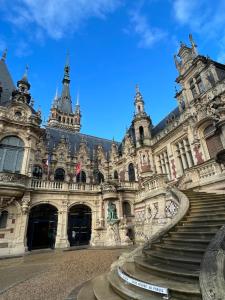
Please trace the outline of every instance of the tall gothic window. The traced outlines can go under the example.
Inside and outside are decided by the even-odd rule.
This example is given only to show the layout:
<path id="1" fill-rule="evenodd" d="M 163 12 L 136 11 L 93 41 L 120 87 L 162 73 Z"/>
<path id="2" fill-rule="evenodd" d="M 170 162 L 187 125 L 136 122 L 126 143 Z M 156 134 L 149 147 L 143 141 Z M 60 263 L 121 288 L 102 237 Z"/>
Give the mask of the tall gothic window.
<path id="1" fill-rule="evenodd" d="M 125 201 L 122 203 L 123 215 L 124 216 L 128 217 L 131 216 L 131 206 L 129 202 Z"/>
<path id="2" fill-rule="evenodd" d="M 21 171 L 22 163 L 24 152 L 24 145 L 23 141 L 19 138 L 15 136 L 9 136 L 0 141 L 0 171 L 4 171 L 11 172 L 20 173 Z"/>
<path id="3" fill-rule="evenodd" d="M 98 184 L 102 184 L 100 183 L 104 182 L 104 175 L 99 171 L 97 174 L 96 179 L 96 183 Z"/>
<path id="4" fill-rule="evenodd" d="M 60 168 L 56 169 L 54 176 L 54 180 L 59 181 L 64 181 L 65 179 L 65 173 L 64 169 Z"/>
<path id="5" fill-rule="evenodd" d="M 186 169 L 191 168 L 194 164 L 194 163 L 188 138 L 184 138 L 175 144 L 176 148 L 176 154 L 180 164 L 180 166 L 183 172 Z"/>
<path id="6" fill-rule="evenodd" d="M 34 168 L 33 169 L 32 173 L 33 177 L 37 179 L 41 179 L 42 177 L 42 172 L 43 174 L 42 169 L 40 166 L 36 165 L 32 167 Z"/>
<path id="7" fill-rule="evenodd" d="M 128 177 L 130 182 L 134 182 L 135 180 L 135 172 L 134 167 L 132 163 L 130 163 L 128 167 Z"/>
<path id="8" fill-rule="evenodd" d="M 7 211 L 3 211 L 1 212 L 0 213 L 0 228 L 6 228 L 7 225 L 8 213 Z"/>
<path id="9" fill-rule="evenodd" d="M 83 171 L 82 171 L 76 176 L 76 180 L 79 184 L 79 182 L 84 183 L 86 183 L 86 173 Z"/>
<path id="10" fill-rule="evenodd" d="M 140 142 L 142 143 L 144 140 L 144 129 L 141 125 L 139 128 Z"/>
<path id="11" fill-rule="evenodd" d="M 158 156 L 157 154 L 158 162 L 159 169 L 161 174 L 168 174 L 169 178 L 171 177 L 171 172 L 170 167 L 168 154 L 166 149 L 165 151 L 161 152 Z"/>
<path id="12" fill-rule="evenodd" d="M 114 174 L 114 179 L 117 180 L 119 179 L 118 173 L 115 169 Z"/>

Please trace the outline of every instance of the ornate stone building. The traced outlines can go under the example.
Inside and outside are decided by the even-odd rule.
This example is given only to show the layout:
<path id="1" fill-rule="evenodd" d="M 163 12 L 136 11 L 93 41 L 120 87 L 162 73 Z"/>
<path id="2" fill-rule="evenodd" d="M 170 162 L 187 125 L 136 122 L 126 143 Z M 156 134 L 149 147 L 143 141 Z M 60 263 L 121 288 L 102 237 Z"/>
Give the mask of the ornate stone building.
<path id="1" fill-rule="evenodd" d="M 181 43 L 178 55 L 174 56 L 178 73 L 177 82 L 179 89 L 176 93 L 177 108 L 170 113 L 158 124 L 154 126 L 145 109 L 144 99 L 137 85 L 134 99 L 135 113 L 130 126 L 121 142 L 99 138 L 81 133 L 81 112 L 78 99 L 73 111 L 70 93 L 70 65 L 66 62 L 62 84 L 62 91 L 59 97 L 57 92 L 51 108 L 47 126 L 41 126 L 41 111 L 34 111 L 27 70 L 15 87 L 6 64 L 6 53 L 3 53 L 0 63 L 0 247 L 0 255 L 13 255 L 40 248 L 65 248 L 76 245 L 87 244 L 94 246 L 128 245 L 134 243 L 144 243 L 162 229 L 171 226 L 182 214 L 182 205 L 174 189 L 185 190 L 191 188 L 207 191 L 223 188 L 225 176 L 223 161 L 223 151 L 225 144 L 225 66 L 209 58 L 198 54 L 196 45 L 190 35 L 191 47 Z"/>

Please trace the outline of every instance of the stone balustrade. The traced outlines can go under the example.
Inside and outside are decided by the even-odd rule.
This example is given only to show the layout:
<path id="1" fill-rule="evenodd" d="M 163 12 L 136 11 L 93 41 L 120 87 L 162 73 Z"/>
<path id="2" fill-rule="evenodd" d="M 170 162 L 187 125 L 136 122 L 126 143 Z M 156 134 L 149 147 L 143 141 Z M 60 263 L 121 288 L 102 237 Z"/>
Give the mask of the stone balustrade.
<path id="1" fill-rule="evenodd" d="M 204 185 L 209 183 L 213 181 L 214 182 L 224 179 L 225 174 L 224 170 L 221 165 L 220 165 L 213 159 L 211 159 L 207 161 L 200 165 L 193 166 L 192 168 L 185 170 L 184 174 L 180 179 L 178 186 L 181 189 L 186 189 Z"/>
<path id="2" fill-rule="evenodd" d="M 138 201 L 140 201 L 145 198 L 151 193 L 160 189 L 163 189 L 167 187 L 168 178 L 167 174 L 157 174 L 147 180 L 143 183 L 143 188 L 138 194 L 138 198 L 137 196 Z"/>
<path id="3" fill-rule="evenodd" d="M 55 181 L 49 181 L 43 180 L 31 179 L 29 187 L 35 190 L 51 190 L 72 191 L 93 192 L 100 192 L 102 189 L 102 185 L 98 185 L 83 183 L 71 183 Z M 128 189 L 137 190 L 138 188 L 138 183 L 136 182 L 120 182 L 118 185 L 119 189 Z"/>

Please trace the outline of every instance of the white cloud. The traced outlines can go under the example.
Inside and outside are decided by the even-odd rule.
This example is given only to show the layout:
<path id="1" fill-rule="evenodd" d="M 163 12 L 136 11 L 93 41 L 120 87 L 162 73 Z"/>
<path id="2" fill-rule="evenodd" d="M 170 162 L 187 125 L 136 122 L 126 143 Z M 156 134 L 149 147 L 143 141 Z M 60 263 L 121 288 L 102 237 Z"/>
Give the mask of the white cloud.
<path id="1" fill-rule="evenodd" d="M 166 33 L 161 30 L 150 25 L 146 16 L 141 13 L 140 10 L 135 10 L 130 13 L 131 19 L 131 24 L 130 28 L 129 33 L 134 33 L 139 36 L 140 41 L 139 42 L 139 46 L 144 48 L 148 48 L 153 46 L 156 43 L 165 37 Z"/>
<path id="2" fill-rule="evenodd" d="M 37 30 L 41 30 L 46 33 L 51 37 L 55 39 L 59 39 L 66 35 L 68 35 L 79 29 L 79 26 L 86 20 L 91 17 L 104 18 L 107 14 L 112 12 L 120 5 L 122 0 L 15 0 L 9 10 L 9 0 L 0 0 L 3 4 L 0 9 L 5 10 L 5 17 L 14 25 L 25 30 L 31 25 L 35 25 Z"/>
<path id="3" fill-rule="evenodd" d="M 181 25 L 185 25 L 189 27 L 191 32 L 195 33 L 195 32 L 202 36 L 204 36 L 205 40 L 212 40 L 219 49 L 217 60 L 224 61 L 225 45 L 225 0 L 217 0 L 216 5 L 212 1 L 206 0 L 174 0 L 173 5 L 174 15 L 177 22 Z"/>

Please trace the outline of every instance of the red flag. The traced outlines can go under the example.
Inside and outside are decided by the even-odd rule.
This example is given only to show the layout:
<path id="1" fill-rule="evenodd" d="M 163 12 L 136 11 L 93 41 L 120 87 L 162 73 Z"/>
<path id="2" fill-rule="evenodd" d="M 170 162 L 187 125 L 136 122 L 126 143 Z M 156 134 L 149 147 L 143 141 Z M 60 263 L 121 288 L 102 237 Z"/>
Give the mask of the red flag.
<path id="1" fill-rule="evenodd" d="M 81 170 L 81 163 L 77 163 L 75 171 L 76 175 L 80 174 Z"/>

